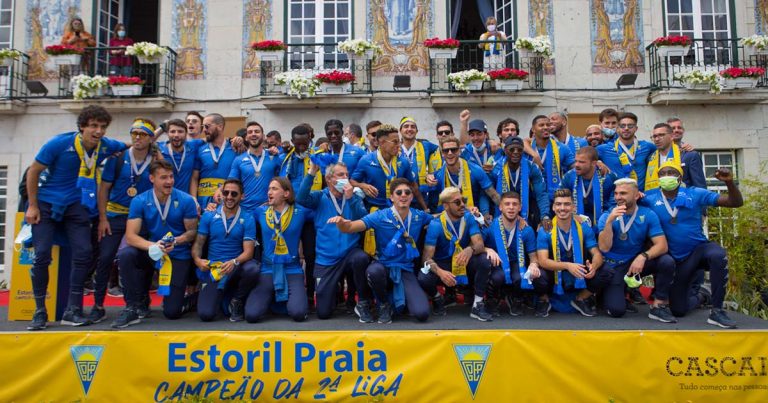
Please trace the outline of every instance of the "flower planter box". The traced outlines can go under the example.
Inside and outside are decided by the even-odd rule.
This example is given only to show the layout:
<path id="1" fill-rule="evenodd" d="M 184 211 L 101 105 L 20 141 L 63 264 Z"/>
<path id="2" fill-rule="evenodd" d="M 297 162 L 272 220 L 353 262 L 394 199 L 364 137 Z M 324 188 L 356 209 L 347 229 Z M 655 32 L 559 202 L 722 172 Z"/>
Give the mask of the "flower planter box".
<path id="1" fill-rule="evenodd" d="M 747 49 L 748 53 L 755 55 L 768 55 L 768 48 L 762 50 L 750 45 L 744 45 L 745 49 Z"/>
<path id="2" fill-rule="evenodd" d="M 497 91 L 503 91 L 507 92 L 518 91 L 523 89 L 523 80 L 517 79 L 497 79 L 494 83 L 495 87 Z"/>
<path id="3" fill-rule="evenodd" d="M 702 91 L 709 91 L 711 87 L 712 86 L 708 83 L 691 83 L 685 82 L 687 83 L 683 83 L 684 87 L 689 90 Z"/>
<path id="4" fill-rule="evenodd" d="M 659 46 L 655 49 L 658 56 L 663 58 L 675 56 L 683 57 L 687 55 L 690 49 L 690 46 Z"/>
<path id="5" fill-rule="evenodd" d="M 121 85 L 117 86 L 111 86 L 112 95 L 117 96 L 136 96 L 141 95 L 142 91 L 142 85 Z"/>
<path id="6" fill-rule="evenodd" d="M 463 92 L 470 91 L 481 91 L 483 88 L 484 81 L 482 80 L 471 80 L 466 83 L 466 90 L 461 90 L 457 89 L 455 90 Z"/>
<path id="7" fill-rule="evenodd" d="M 723 77 L 723 86 L 728 89 L 748 89 L 756 87 L 759 79 L 755 77 L 749 77 L 727 78 Z"/>
<path id="8" fill-rule="evenodd" d="M 361 61 L 372 60 L 374 56 L 374 50 L 372 49 L 368 49 L 370 50 L 366 50 L 363 54 L 359 55 L 355 53 L 351 52 L 346 53 L 348 57 L 350 60 Z"/>
<path id="9" fill-rule="evenodd" d="M 347 94 L 351 93 L 352 87 L 352 83 L 347 83 L 338 85 L 331 83 L 321 83 L 319 88 L 317 92 L 320 94 L 328 95 L 339 94 Z"/>
<path id="10" fill-rule="evenodd" d="M 54 65 L 58 66 L 67 65 L 79 65 L 81 61 L 81 55 L 77 54 L 69 54 L 67 55 L 51 55 Z"/>
<path id="11" fill-rule="evenodd" d="M 138 56 L 139 55 L 136 56 L 140 64 L 159 64 L 161 61 L 163 57 L 162 55 L 158 55 L 149 57 L 145 56 Z"/>
<path id="12" fill-rule="evenodd" d="M 520 60 L 525 59 L 532 59 L 543 58 L 545 57 L 529 49 L 517 49 L 518 54 Z"/>
<path id="13" fill-rule="evenodd" d="M 429 56 L 432 59 L 453 59 L 457 57 L 458 48 L 428 48 Z"/>
<path id="14" fill-rule="evenodd" d="M 255 53 L 259 60 L 266 63 L 282 63 L 284 56 L 284 50 L 274 51 L 262 51 L 256 50 Z"/>

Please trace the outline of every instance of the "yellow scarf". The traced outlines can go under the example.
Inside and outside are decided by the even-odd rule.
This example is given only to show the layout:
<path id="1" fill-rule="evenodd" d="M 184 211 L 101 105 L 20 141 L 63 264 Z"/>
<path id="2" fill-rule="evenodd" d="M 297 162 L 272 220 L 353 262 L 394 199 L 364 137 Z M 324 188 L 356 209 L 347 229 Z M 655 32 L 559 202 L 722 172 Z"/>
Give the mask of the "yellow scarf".
<path id="1" fill-rule="evenodd" d="M 461 178 L 459 179 L 459 183 L 463 197 L 467 200 L 467 207 L 474 207 L 473 195 L 471 181 L 471 172 L 468 164 L 466 160 L 460 157 L 459 162 L 461 165 Z M 444 175 L 444 188 L 454 186 L 450 178 L 450 174 L 446 165 Z"/>
<path id="2" fill-rule="evenodd" d="M 357 145 L 363 148 L 365 148 L 365 139 L 366 138 L 362 137 L 358 140 Z"/>
<path id="3" fill-rule="evenodd" d="M 658 168 L 661 164 L 661 158 L 660 151 L 653 152 L 652 158 L 649 160 L 647 170 L 645 182 L 645 192 L 656 188 L 659 186 L 658 173 Z M 681 166 L 681 159 L 679 147 L 676 144 L 672 143 L 673 159 L 676 164 Z"/>
<path id="4" fill-rule="evenodd" d="M 426 185 L 427 163 L 425 151 L 422 142 L 416 140 L 415 147 L 416 159 L 416 163 L 418 170 L 418 185 Z"/>
<path id="5" fill-rule="evenodd" d="M 86 152 L 82 144 L 82 134 L 79 132 L 75 138 L 74 145 L 75 150 L 80 160 L 80 164 L 78 176 L 82 178 L 87 178 L 95 180 L 98 182 L 100 178 L 98 167 L 97 165 L 101 142 L 98 143 L 92 154 L 93 161 L 90 168 L 86 165 Z"/>
<path id="6" fill-rule="evenodd" d="M 620 139 L 616 139 L 614 144 L 614 148 L 616 152 L 619 157 L 620 162 L 623 167 L 631 166 L 631 163 L 627 154 L 619 151 L 619 145 Z M 630 178 L 637 180 L 637 173 L 632 168 L 630 171 Z M 637 152 L 635 142 L 632 146 L 630 150 L 635 157 Z"/>
<path id="7" fill-rule="evenodd" d="M 376 249 L 375 232 L 373 228 L 366 230 L 364 235 L 363 248 L 364 250 L 369 256 L 374 257 L 376 253 Z M 375 206 L 372 206 L 369 211 L 371 214 L 379 210 L 379 208 Z"/>
<path id="8" fill-rule="evenodd" d="M 382 170 L 387 178 L 385 184 L 385 194 L 387 199 L 391 198 L 390 185 L 390 181 L 395 178 L 398 174 L 397 169 L 397 156 L 392 157 L 389 164 L 383 160 L 380 150 L 377 150 L 377 159 Z"/>
<path id="9" fill-rule="evenodd" d="M 452 268 L 451 272 L 456 276 L 466 276 L 466 265 L 458 265 L 457 260 L 462 250 L 460 243 L 460 239 L 462 236 L 465 229 L 465 223 L 463 216 L 458 231 L 458 236 L 454 241 L 454 249 L 452 257 Z M 447 220 L 447 212 L 443 212 L 440 216 L 440 220 L 445 238 L 450 242 L 454 236 L 451 230 L 449 230 Z"/>
<path id="10" fill-rule="evenodd" d="M 550 232 L 550 239 L 553 250 L 553 260 L 556 262 L 560 262 L 561 258 L 560 255 L 558 239 L 558 229 L 557 224 L 558 218 L 554 217 L 552 220 L 552 229 Z M 577 230 L 578 240 L 579 240 L 578 245 L 574 244 L 574 248 L 576 247 L 583 248 L 583 234 L 581 225 L 572 219 L 572 230 L 573 228 L 574 224 Z M 555 274 L 555 284 L 558 284 L 560 280 L 560 276 Z M 574 256 L 577 254 L 574 250 Z M 583 263 L 582 261 L 577 263 Z"/>
<path id="11" fill-rule="evenodd" d="M 436 151 L 430 156 L 429 161 L 428 173 L 434 173 L 440 169 L 443 165 L 443 160 L 440 151 Z"/>
<path id="12" fill-rule="evenodd" d="M 269 207 L 266 212 L 266 218 L 267 226 L 274 231 L 273 241 L 275 241 L 275 246 L 274 255 L 288 255 L 288 248 L 283 234 L 288 228 L 291 222 L 294 209 L 294 205 L 289 205 L 288 209 L 282 215 L 280 219 L 280 228 L 275 227 L 275 220 L 276 214 L 273 207 Z"/>
<path id="13" fill-rule="evenodd" d="M 322 190 L 323 172 L 318 171 L 313 181 L 312 185 L 311 190 Z M 310 168 L 311 162 L 308 157 L 303 159 L 304 173 L 305 177 L 308 173 Z M 282 163 L 282 165 L 290 161 L 290 159 L 295 153 L 295 147 L 287 154 Z M 314 151 L 310 149 L 309 151 L 310 155 L 314 153 Z"/>
<path id="14" fill-rule="evenodd" d="M 163 254 L 163 255 L 160 261 L 160 267 L 158 275 L 158 295 L 170 295 L 170 287 L 172 275 L 172 263 L 171 259 L 167 254 Z M 165 237 L 173 236 L 171 232 L 168 232 Z"/>

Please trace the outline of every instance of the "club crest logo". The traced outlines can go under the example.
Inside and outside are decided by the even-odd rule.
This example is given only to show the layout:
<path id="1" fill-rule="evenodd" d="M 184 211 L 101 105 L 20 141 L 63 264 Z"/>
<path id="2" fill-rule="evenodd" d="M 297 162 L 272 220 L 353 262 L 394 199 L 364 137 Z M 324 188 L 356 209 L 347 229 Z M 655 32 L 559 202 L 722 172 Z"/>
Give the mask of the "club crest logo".
<path id="1" fill-rule="evenodd" d="M 81 345 L 79 346 L 71 346 L 70 350 L 76 370 L 85 394 L 87 396 L 96 373 L 97 368 L 103 353 L 104 346 L 88 345 Z"/>
<path id="2" fill-rule="evenodd" d="M 457 344 L 453 346 L 462 371 L 473 398 L 474 399 L 485 369 L 492 345 L 490 344 Z"/>

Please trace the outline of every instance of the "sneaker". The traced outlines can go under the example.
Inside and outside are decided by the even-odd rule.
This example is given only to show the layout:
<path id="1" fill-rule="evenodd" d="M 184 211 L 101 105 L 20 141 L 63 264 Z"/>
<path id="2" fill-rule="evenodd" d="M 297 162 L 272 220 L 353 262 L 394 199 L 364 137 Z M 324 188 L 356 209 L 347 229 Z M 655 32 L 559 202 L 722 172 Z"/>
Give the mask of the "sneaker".
<path id="1" fill-rule="evenodd" d="M 359 322 L 364 323 L 374 323 L 375 320 L 371 312 L 371 307 L 369 301 L 362 300 L 357 303 L 354 309 L 355 314 L 359 317 Z"/>
<path id="2" fill-rule="evenodd" d="M 68 307 L 62 316 L 61 325 L 80 326 L 86 326 L 91 324 L 90 320 L 83 315 L 82 308 L 78 307 Z"/>
<path id="3" fill-rule="evenodd" d="M 106 319 L 106 313 L 104 308 L 100 308 L 95 306 L 94 305 L 88 316 L 88 320 L 92 323 L 95 324 L 100 322 Z"/>
<path id="4" fill-rule="evenodd" d="M 143 306 L 136 309 L 136 315 L 137 313 L 139 319 L 143 319 L 152 317 L 152 312 L 148 304 L 147 306 Z"/>
<path id="5" fill-rule="evenodd" d="M 551 304 L 549 300 L 545 300 L 540 298 L 537 303 L 535 309 L 535 316 L 543 318 L 548 317 L 551 309 Z"/>
<path id="6" fill-rule="evenodd" d="M 115 286 L 108 289 L 107 294 L 112 297 L 122 298 L 124 295 L 122 290 L 120 286 Z"/>
<path id="7" fill-rule="evenodd" d="M 119 317 L 112 323 L 111 327 L 116 328 L 126 328 L 129 326 L 140 323 L 141 319 L 138 314 L 136 310 L 132 308 L 125 308 L 121 313 Z"/>
<path id="8" fill-rule="evenodd" d="M 718 326 L 722 328 L 731 329 L 737 328 L 735 322 L 728 317 L 724 309 L 711 309 L 710 314 L 706 323 Z"/>
<path id="9" fill-rule="evenodd" d="M 378 323 L 387 324 L 392 322 L 392 308 L 390 303 L 386 302 L 379 303 L 378 316 Z"/>
<path id="10" fill-rule="evenodd" d="M 629 298 L 632 302 L 636 304 L 641 305 L 647 304 L 647 300 L 645 298 L 641 293 L 638 286 L 638 288 L 629 288 L 628 290 Z"/>
<path id="11" fill-rule="evenodd" d="M 438 316 L 446 316 L 445 300 L 443 296 L 439 295 L 437 296 L 432 298 L 432 301 L 433 315 Z"/>
<path id="12" fill-rule="evenodd" d="M 484 302 L 485 305 L 487 310 L 494 318 L 496 317 L 500 317 L 501 315 L 499 307 L 500 303 L 498 299 L 492 298 L 487 298 Z"/>
<path id="13" fill-rule="evenodd" d="M 505 298 L 509 311 L 510 315 L 515 317 L 524 315 L 524 304 L 523 300 L 519 298 L 515 298 L 508 296 Z"/>
<path id="14" fill-rule="evenodd" d="M 34 331 L 46 329 L 47 325 L 48 317 L 46 309 L 37 309 L 33 315 L 32 322 L 27 326 L 27 330 Z"/>
<path id="15" fill-rule="evenodd" d="M 244 304 L 240 299 L 236 298 L 232 298 L 229 305 L 230 315 L 230 322 L 239 322 L 244 320 Z"/>
<path id="16" fill-rule="evenodd" d="M 700 308 L 712 308 L 712 297 L 711 293 L 707 288 L 701 287 L 698 292 L 698 297 L 700 302 L 698 306 Z"/>
<path id="17" fill-rule="evenodd" d="M 655 307 L 652 306 L 648 315 L 649 318 L 665 323 L 676 323 L 677 319 L 674 317 L 669 308 L 666 304 L 661 304 Z"/>
<path id="18" fill-rule="evenodd" d="M 631 313 L 639 313 L 638 307 L 631 301 L 629 300 L 625 300 L 626 302 L 626 312 Z"/>
<path id="19" fill-rule="evenodd" d="M 571 306 L 575 309 L 582 315 L 588 317 L 592 317 L 596 316 L 596 311 L 592 308 L 587 299 L 579 300 L 580 299 L 575 299 L 570 302 Z"/>
<path id="20" fill-rule="evenodd" d="M 445 292 L 443 297 L 444 299 L 444 304 L 445 308 L 457 305 L 456 291 L 455 287 L 447 287 L 446 289 L 445 287 Z"/>
<path id="21" fill-rule="evenodd" d="M 483 301 L 478 301 L 480 302 L 475 303 L 471 310 L 470 317 L 484 322 L 491 321 L 494 319 L 491 313 L 489 313 Z"/>

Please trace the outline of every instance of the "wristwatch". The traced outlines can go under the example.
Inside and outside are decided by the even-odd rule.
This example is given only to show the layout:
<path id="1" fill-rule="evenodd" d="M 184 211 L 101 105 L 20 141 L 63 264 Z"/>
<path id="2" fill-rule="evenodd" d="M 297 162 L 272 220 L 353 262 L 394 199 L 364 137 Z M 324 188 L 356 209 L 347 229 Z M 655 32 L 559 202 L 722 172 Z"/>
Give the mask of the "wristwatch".
<path id="1" fill-rule="evenodd" d="M 640 254 L 647 260 L 649 260 L 649 254 L 645 251 Z"/>

